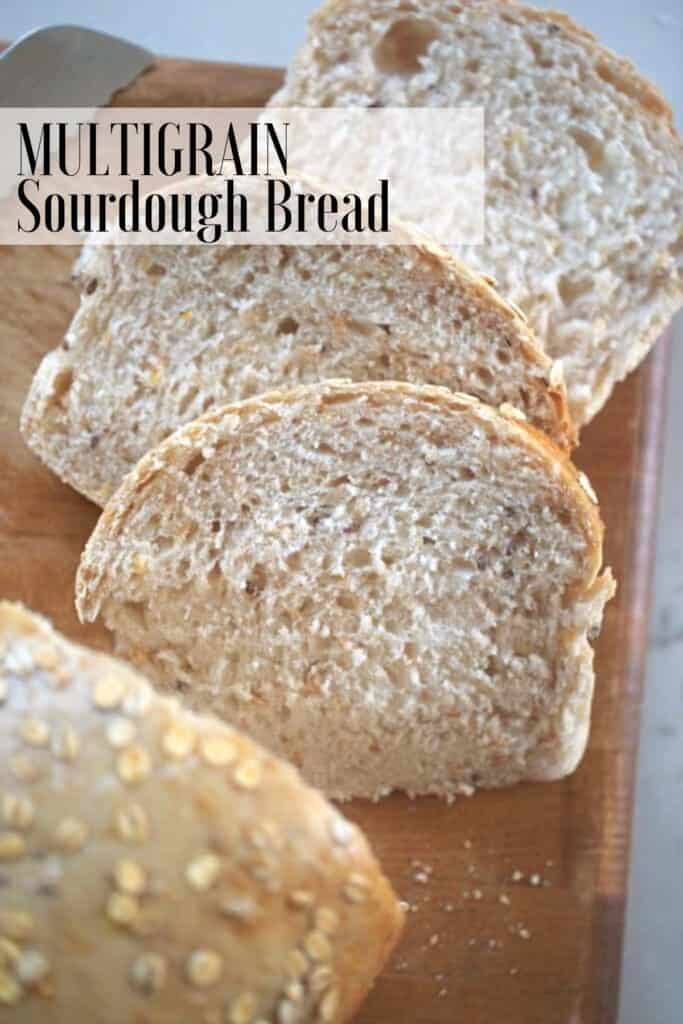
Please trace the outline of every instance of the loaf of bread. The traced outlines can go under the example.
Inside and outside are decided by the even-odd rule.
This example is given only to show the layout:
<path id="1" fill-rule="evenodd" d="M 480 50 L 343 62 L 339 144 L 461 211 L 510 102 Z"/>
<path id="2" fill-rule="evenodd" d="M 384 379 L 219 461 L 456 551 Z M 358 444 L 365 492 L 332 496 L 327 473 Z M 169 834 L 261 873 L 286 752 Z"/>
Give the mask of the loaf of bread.
<path id="1" fill-rule="evenodd" d="M 505 405 L 499 411 L 446 389 L 404 384 L 330 382 L 263 396 L 216 411 L 179 430 L 142 460 L 107 505 L 82 557 L 77 579 L 77 607 L 83 621 L 102 616 L 123 652 L 163 688 L 182 691 L 192 707 L 210 709 L 293 761 L 309 780 L 334 797 L 377 797 L 394 789 L 449 796 L 472 788 L 563 776 L 575 767 L 586 745 L 593 685 L 591 633 L 598 628 L 614 583 L 601 569 L 602 528 L 592 488 L 563 452 L 523 422 L 523 414 Z"/>
<path id="2" fill-rule="evenodd" d="M 581 426 L 601 408 L 615 384 L 639 363 L 683 300 L 683 148 L 666 102 L 632 65 L 601 46 L 595 38 L 561 14 L 528 8 L 506 0 L 329 0 L 311 17 L 307 41 L 289 69 L 283 89 L 270 101 L 276 106 L 483 106 L 486 114 L 486 244 L 457 251 L 472 265 L 494 275 L 503 294 L 521 306 L 552 359 L 563 360 L 573 419 Z M 435 203 L 448 203 L 448 195 L 435 195 Z"/>
<path id="3" fill-rule="evenodd" d="M 296 771 L 223 723 L 182 710 L 177 701 L 155 695 L 141 677 L 119 662 L 64 641 L 45 621 L 6 601 L 0 610 L 0 1017 L 15 1024 L 308 1024 L 346 1021 L 355 1011 L 400 933 L 402 912 L 361 832 L 301 780 Z"/>
<path id="4" fill-rule="evenodd" d="M 340 376 L 356 379 L 401 379 L 446 385 L 498 403 L 509 402 L 522 409 L 531 421 L 564 446 L 571 438 L 562 374 L 541 351 L 522 316 L 501 300 L 487 281 L 471 273 L 442 250 L 416 237 L 416 244 L 396 247 L 321 246 L 130 247 L 86 246 L 80 260 L 81 304 L 62 346 L 47 354 L 35 377 L 22 417 L 22 433 L 33 450 L 64 480 L 101 505 L 139 458 L 177 427 L 214 407 L 270 390 Z"/>

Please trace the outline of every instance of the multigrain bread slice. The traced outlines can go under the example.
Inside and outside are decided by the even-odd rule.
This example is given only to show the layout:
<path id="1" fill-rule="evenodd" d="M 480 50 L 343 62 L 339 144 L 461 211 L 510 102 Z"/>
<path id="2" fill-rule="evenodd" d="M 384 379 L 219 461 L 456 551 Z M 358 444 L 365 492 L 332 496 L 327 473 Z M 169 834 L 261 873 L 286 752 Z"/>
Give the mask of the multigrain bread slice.
<path id="1" fill-rule="evenodd" d="M 561 451 L 505 407 L 499 412 L 465 395 L 407 384 L 331 382 L 264 396 L 216 411 L 181 429 L 142 460 L 108 504 L 82 556 L 77 578 L 77 608 L 84 622 L 102 616 L 124 653 L 165 689 L 182 691 L 192 706 L 212 710 L 298 765 L 306 778 L 334 797 L 378 797 L 394 789 L 444 795 L 531 779 L 554 779 L 574 769 L 587 741 L 593 685 L 591 631 L 598 629 L 613 583 L 609 571 L 601 574 L 602 525 L 590 486 Z"/>
<path id="2" fill-rule="evenodd" d="M 486 117 L 486 188 L 487 234 L 485 245 L 457 250 L 472 266 L 493 274 L 503 294 L 521 306 L 551 357 L 564 363 L 572 417 L 581 426 L 599 411 L 616 383 L 639 363 L 683 300 L 683 148 L 666 102 L 632 65 L 601 46 L 595 38 L 558 12 L 540 11 L 503 0 L 330 0 L 311 16 L 307 41 L 289 69 L 284 86 L 270 102 L 276 106 L 484 106 Z"/>
<path id="3" fill-rule="evenodd" d="M 338 1024 L 351 1018 L 398 937 L 403 914 L 363 835 L 285 764 L 222 722 L 188 713 L 176 701 L 156 695 L 140 676 L 118 661 L 64 641 L 44 620 L 13 604 L 0 603 L 0 876 L 0 1004 L 16 1024 L 95 1022 L 102 1024 L 211 1024 L 285 1023 Z"/>
<path id="4" fill-rule="evenodd" d="M 415 234 L 416 245 L 382 247 L 318 246 L 133 247 L 85 246 L 77 269 L 83 288 L 80 307 L 61 347 L 47 354 L 35 376 L 22 416 L 22 433 L 33 450 L 63 479 L 101 505 L 139 458 L 176 428 L 210 409 L 269 390 L 340 376 L 356 379 L 397 379 L 440 384 L 467 391 L 497 404 L 507 401 L 522 409 L 531 421 L 561 444 L 572 441 L 561 370 L 541 351 L 522 315 L 500 299 L 488 282 Z"/>

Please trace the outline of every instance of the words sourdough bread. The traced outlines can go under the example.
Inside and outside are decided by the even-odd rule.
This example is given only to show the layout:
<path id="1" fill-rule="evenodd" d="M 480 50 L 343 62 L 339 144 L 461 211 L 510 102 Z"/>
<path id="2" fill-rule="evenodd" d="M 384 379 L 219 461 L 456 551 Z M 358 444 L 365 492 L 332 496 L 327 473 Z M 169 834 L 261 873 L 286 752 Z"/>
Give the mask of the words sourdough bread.
<path id="1" fill-rule="evenodd" d="M 599 45 L 596 39 L 561 14 L 537 10 L 502 0 L 329 0 L 311 17 L 307 41 L 289 69 L 284 86 L 270 102 L 276 106 L 484 106 L 486 118 L 486 244 L 457 250 L 471 265 L 494 275 L 503 294 L 521 305 L 551 357 L 564 363 L 572 416 L 579 426 L 597 413 L 618 381 L 637 365 L 680 305 L 683 297 L 683 146 L 673 127 L 671 111 L 659 94 L 629 63 Z M 437 195 L 434 202 L 448 202 L 448 195 Z"/>
<path id="2" fill-rule="evenodd" d="M 84 621 L 101 616 L 116 635 L 120 649 L 164 688 L 182 691 L 191 705 L 212 710 L 295 762 L 307 778 L 335 797 L 379 796 L 393 789 L 445 795 L 529 779 L 554 779 L 574 769 L 587 739 L 593 683 L 591 634 L 614 587 L 609 573 L 600 575 L 602 528 L 591 487 L 560 450 L 522 422 L 512 407 L 496 411 L 473 399 L 436 388 L 387 383 L 361 384 L 333 382 L 265 396 L 227 407 L 182 428 L 140 462 L 107 506 L 84 552 L 77 578 L 77 607 Z"/>
<path id="3" fill-rule="evenodd" d="M 90 1022 L 164 1024 L 321 1024 L 346 1021 L 353 1014 L 395 942 L 401 927 L 401 910 L 362 834 L 301 779 L 296 771 L 223 723 L 184 711 L 176 701 L 156 696 L 138 674 L 112 659 L 66 642 L 43 620 L 12 604 L 0 603 L 0 627 L 0 1005 L 1 1019 L 18 1024 Z"/>

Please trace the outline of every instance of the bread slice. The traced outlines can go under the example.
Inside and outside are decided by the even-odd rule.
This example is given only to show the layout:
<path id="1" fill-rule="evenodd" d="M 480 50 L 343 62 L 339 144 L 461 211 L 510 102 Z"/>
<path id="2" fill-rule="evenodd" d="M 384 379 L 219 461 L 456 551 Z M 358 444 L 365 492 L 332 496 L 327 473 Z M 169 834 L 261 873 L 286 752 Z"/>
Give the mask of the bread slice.
<path id="1" fill-rule="evenodd" d="M 399 935 L 403 912 L 360 831 L 303 782 L 296 771 L 223 723 L 186 712 L 176 701 L 156 695 L 138 674 L 113 659 L 66 642 L 42 619 L 4 601 L 0 605 L 0 787 L 0 862 L 3 884 L 0 899 L 0 1001 L 14 1024 L 161 1022 L 247 1024 L 262 1021 L 339 1024 L 352 1016 Z"/>
<path id="2" fill-rule="evenodd" d="M 590 632 L 598 628 L 613 585 L 609 572 L 600 574 L 602 528 L 591 488 L 562 452 L 505 406 L 500 413 L 472 398 L 443 389 L 405 384 L 330 382 L 257 398 L 216 411 L 183 428 L 142 460 L 107 506 L 83 554 L 77 577 L 77 608 L 84 622 L 101 615 L 124 653 L 165 689 L 184 693 L 191 706 L 212 710 L 298 765 L 307 779 L 335 798 L 378 797 L 394 789 L 444 795 L 528 779 L 556 779 L 575 768 L 587 740 L 593 684 Z"/>
<path id="3" fill-rule="evenodd" d="M 579 426 L 596 414 L 617 382 L 639 363 L 683 300 L 683 146 L 673 127 L 671 110 L 655 89 L 627 62 L 601 46 L 595 38 L 561 14 L 532 9 L 504 0 L 329 0 L 311 17 L 307 41 L 289 69 L 284 86 L 270 102 L 276 106 L 484 106 L 486 114 L 486 178 L 487 244 L 457 251 L 472 265 L 494 275 L 502 293 L 523 308 L 551 357 L 564 363 L 572 416 Z"/>
<path id="4" fill-rule="evenodd" d="M 84 289 L 79 309 L 62 346 L 46 356 L 35 377 L 22 416 L 22 431 L 29 445 L 63 479 L 101 505 L 139 458 L 176 428 L 209 409 L 272 389 L 341 376 L 356 379 L 400 379 L 441 384 L 467 391 L 497 404 L 507 401 L 522 409 L 531 421 L 563 445 L 572 440 L 561 373 L 540 350 L 523 317 L 500 299 L 491 286 L 442 250 L 421 240 L 415 246 L 387 247 L 329 246 L 317 247 L 261 246 L 121 248 L 86 245 L 77 269 Z"/>

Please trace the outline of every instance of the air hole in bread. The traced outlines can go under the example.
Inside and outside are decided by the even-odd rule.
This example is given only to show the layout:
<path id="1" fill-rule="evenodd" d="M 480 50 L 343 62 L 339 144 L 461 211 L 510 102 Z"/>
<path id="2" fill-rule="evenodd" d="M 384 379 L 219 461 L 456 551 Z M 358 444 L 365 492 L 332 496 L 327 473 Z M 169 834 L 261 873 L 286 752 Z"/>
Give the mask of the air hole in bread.
<path id="1" fill-rule="evenodd" d="M 286 563 L 289 570 L 294 571 L 298 571 L 301 567 L 301 551 L 295 551 L 288 555 L 286 559 Z"/>
<path id="2" fill-rule="evenodd" d="M 188 476 L 192 476 L 196 471 L 205 461 L 201 452 L 195 452 L 185 464 L 183 468 L 184 473 Z"/>
<path id="3" fill-rule="evenodd" d="M 481 384 L 485 387 L 491 386 L 494 382 L 494 377 L 492 373 L 488 368 L 482 366 L 476 367 L 476 375 Z"/>
<path id="4" fill-rule="evenodd" d="M 373 60 L 378 71 L 388 75 L 409 76 L 421 71 L 423 60 L 430 46 L 440 36 L 437 26 L 429 20 L 413 17 L 407 17 L 393 23 L 373 50 Z"/>
<path id="5" fill-rule="evenodd" d="M 166 273 L 166 268 L 161 264 L 157 262 L 154 262 L 147 267 L 147 275 L 150 277 L 156 277 L 156 278 L 164 276 Z"/>
<path id="6" fill-rule="evenodd" d="M 509 351 L 506 347 L 497 349 L 495 354 L 498 362 L 504 365 L 508 365 L 511 361 L 511 356 Z"/>
<path id="7" fill-rule="evenodd" d="M 591 290 L 593 284 L 587 279 L 583 279 L 576 275 L 572 274 L 565 274 L 558 277 L 557 287 L 560 298 L 565 305 L 569 306 L 576 302 L 580 297 Z"/>
<path id="8" fill-rule="evenodd" d="M 185 393 L 181 399 L 178 406 L 178 411 L 180 416 L 184 416 L 193 402 L 194 402 L 198 394 L 198 387 L 190 387 Z"/>
<path id="9" fill-rule="evenodd" d="M 206 577 L 209 584 L 217 584 L 222 582 L 223 578 L 223 574 L 219 562 L 216 561 L 209 570 Z"/>
<path id="10" fill-rule="evenodd" d="M 364 567 L 372 563 L 372 557 L 370 553 L 366 548 L 359 547 L 350 549 L 345 556 L 345 562 L 349 567 L 360 568 Z"/>
<path id="11" fill-rule="evenodd" d="M 589 166 L 596 174 L 604 167 L 605 153 L 602 141 L 590 132 L 578 126 L 572 126 L 569 130 L 569 134 L 583 151 Z"/>
<path id="12" fill-rule="evenodd" d="M 298 331 L 299 327 L 298 321 L 292 317 L 288 316 L 280 320 L 277 329 L 277 335 L 293 335 Z"/>
<path id="13" fill-rule="evenodd" d="M 343 591 L 337 595 L 336 602 L 338 606 L 348 610 L 357 610 L 360 605 L 360 598 L 348 591 Z"/>
<path id="14" fill-rule="evenodd" d="M 538 66 L 546 68 L 552 67 L 554 61 L 545 54 L 543 44 L 533 36 L 527 37 L 527 42 L 534 55 L 535 61 Z"/>
<path id="15" fill-rule="evenodd" d="M 73 383 L 73 372 L 70 368 L 60 372 L 55 376 L 52 389 L 51 401 L 55 404 L 59 405 L 63 405 L 70 389 Z"/>
<path id="16" fill-rule="evenodd" d="M 266 572 L 262 564 L 256 563 L 252 568 L 249 576 L 246 580 L 244 586 L 245 592 L 251 597 L 256 597 L 260 595 L 266 586 L 267 578 Z"/>

